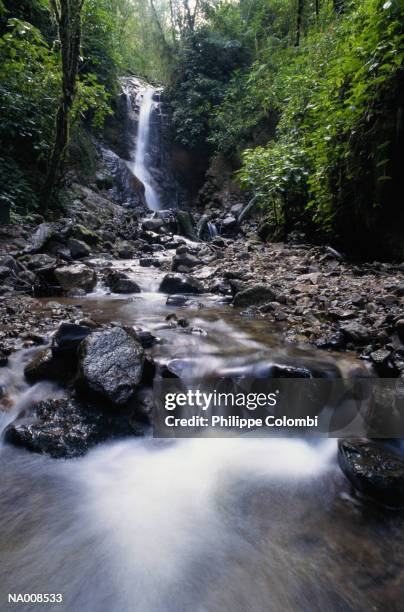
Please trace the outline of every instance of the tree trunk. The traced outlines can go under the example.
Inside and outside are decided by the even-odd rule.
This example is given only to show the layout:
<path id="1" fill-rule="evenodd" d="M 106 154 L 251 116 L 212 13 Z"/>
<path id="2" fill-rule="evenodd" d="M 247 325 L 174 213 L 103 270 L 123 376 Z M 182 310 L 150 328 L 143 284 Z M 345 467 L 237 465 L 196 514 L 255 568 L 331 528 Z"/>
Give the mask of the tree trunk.
<path id="1" fill-rule="evenodd" d="M 296 36 L 295 45 L 297 48 L 300 44 L 301 37 L 302 33 L 303 20 L 304 6 L 304 0 L 298 0 L 297 13 L 296 32 Z"/>
<path id="2" fill-rule="evenodd" d="M 51 0 L 51 6 L 57 23 L 61 48 L 62 68 L 62 94 L 56 118 L 54 145 L 48 167 L 48 171 L 43 190 L 44 197 L 45 210 L 48 206 L 60 177 L 60 172 L 64 155 L 69 139 L 69 128 L 70 116 L 77 90 L 77 76 L 79 64 L 81 36 L 81 13 L 84 0 Z"/>

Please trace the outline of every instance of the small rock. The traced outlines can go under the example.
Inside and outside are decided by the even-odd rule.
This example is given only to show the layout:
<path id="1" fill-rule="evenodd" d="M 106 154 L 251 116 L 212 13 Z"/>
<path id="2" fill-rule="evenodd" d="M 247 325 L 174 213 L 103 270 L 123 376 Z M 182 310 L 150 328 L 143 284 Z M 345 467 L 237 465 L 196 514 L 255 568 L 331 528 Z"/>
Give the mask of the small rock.
<path id="1" fill-rule="evenodd" d="M 276 292 L 270 286 L 262 284 L 258 284 L 254 286 L 243 290 L 238 292 L 235 296 L 233 301 L 233 305 L 238 307 L 242 307 L 262 304 L 268 302 L 276 301 Z"/>
<path id="2" fill-rule="evenodd" d="M 68 248 L 70 249 L 71 257 L 74 259 L 78 259 L 90 256 L 90 250 L 86 243 L 75 238 L 70 238 L 68 242 Z"/>
<path id="3" fill-rule="evenodd" d="M 109 273 L 106 278 L 106 283 L 110 290 L 116 293 L 123 294 L 136 293 L 140 293 L 141 289 L 135 281 L 131 279 L 123 272 L 114 270 Z"/>
<path id="4" fill-rule="evenodd" d="M 339 440 L 338 461 L 343 472 L 357 490 L 364 495 L 386 506 L 393 507 L 404 507 L 404 461 L 393 453 L 373 442 L 353 439 L 355 440 Z"/>
<path id="5" fill-rule="evenodd" d="M 163 293 L 174 294 L 179 294 L 183 293 L 188 294 L 199 294 L 204 293 L 204 288 L 201 282 L 191 276 L 187 275 L 183 276 L 178 274 L 167 274 L 163 279 L 158 290 Z"/>
<path id="6" fill-rule="evenodd" d="M 91 292 L 95 286 L 96 282 L 96 275 L 95 271 L 84 264 L 80 263 L 72 265 L 56 268 L 55 273 L 56 278 L 62 288 L 66 291 L 73 289 L 79 288 L 83 289 L 87 292 Z"/>

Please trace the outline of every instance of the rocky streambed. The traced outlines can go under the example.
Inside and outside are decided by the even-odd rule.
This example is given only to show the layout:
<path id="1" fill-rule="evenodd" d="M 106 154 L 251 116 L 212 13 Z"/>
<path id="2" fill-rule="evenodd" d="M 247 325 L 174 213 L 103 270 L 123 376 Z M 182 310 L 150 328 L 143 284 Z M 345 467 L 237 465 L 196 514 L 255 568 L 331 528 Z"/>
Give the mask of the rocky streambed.
<path id="1" fill-rule="evenodd" d="M 264 244 L 255 239 L 250 226 L 221 227 L 221 234 L 206 242 L 196 239 L 198 215 L 175 211 L 147 212 L 142 207 L 126 209 L 113 201 L 105 188 L 73 186 L 64 218 L 49 223 L 39 220 L 3 229 L 0 243 L 1 429 L 0 461 L 4 475 L 0 512 L 7 527 L 0 539 L 5 554 L 0 593 L 31 586 L 64 593 L 65 604 L 71 609 L 128 609 L 134 604 L 143 612 L 195 609 L 202 602 L 206 611 L 279 609 L 342 610 L 393 609 L 402 591 L 402 515 L 404 467 L 399 446 L 367 440 L 341 440 L 338 453 L 336 440 L 255 439 L 166 441 L 150 439 L 153 423 L 153 382 L 159 377 L 257 376 L 303 377 L 323 375 L 348 379 L 373 373 L 401 378 L 401 269 L 399 265 L 349 263 L 332 249 L 301 243 Z"/>
<path id="2" fill-rule="evenodd" d="M 333 371 L 336 377 L 370 376 L 400 377 L 404 367 L 402 304 L 404 299 L 403 264 L 352 264 L 333 248 L 309 245 L 292 237 L 289 243 L 265 244 L 255 238 L 250 224 L 225 223 L 231 211 L 218 224 L 222 232 L 207 241 L 197 240 L 198 214 L 169 210 L 149 214 L 142 205 L 125 208 L 111 199 L 105 178 L 90 188 L 75 184 L 71 187 L 64 216 L 53 222 L 32 223 L 3 228 L 0 243 L 0 267 L 1 363 L 6 372 L 9 358 L 17 350 L 35 351 L 32 359 L 27 359 L 22 376 L 30 385 L 53 380 L 66 396 L 23 407 L 18 420 L 8 426 L 4 436 L 8 442 L 55 457 L 78 457 L 98 443 L 116 437 L 144 435 L 152 425 L 152 387 L 155 376 L 179 376 L 194 369 L 200 377 L 213 370 L 253 376 L 260 361 L 275 375 L 298 377 Z M 400 505 L 400 494 L 394 504 L 383 488 L 403 487 L 404 467 L 399 456 L 392 484 L 388 467 L 391 451 L 373 443 L 366 448 L 357 443 L 356 451 L 340 446 L 341 467 L 359 491 L 389 505 Z M 12 410 L 15 402 L 5 382 L 2 388 L 3 409 Z"/>

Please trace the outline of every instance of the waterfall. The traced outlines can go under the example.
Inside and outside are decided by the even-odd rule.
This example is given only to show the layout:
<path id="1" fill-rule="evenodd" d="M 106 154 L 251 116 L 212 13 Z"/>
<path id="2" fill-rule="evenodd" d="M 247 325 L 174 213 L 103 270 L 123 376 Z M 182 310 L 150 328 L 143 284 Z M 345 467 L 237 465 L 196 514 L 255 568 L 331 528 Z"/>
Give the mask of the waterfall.
<path id="1" fill-rule="evenodd" d="M 140 91 L 138 95 L 138 99 L 140 106 L 140 112 L 139 117 L 137 145 L 135 155 L 135 159 L 132 170 L 136 177 L 144 184 L 145 190 L 145 197 L 148 208 L 152 210 L 158 210 L 161 208 L 159 196 L 153 186 L 152 182 L 152 178 L 148 169 L 148 161 L 150 141 L 150 125 L 154 104 L 153 100 L 154 92 L 154 88 L 147 88 Z"/>

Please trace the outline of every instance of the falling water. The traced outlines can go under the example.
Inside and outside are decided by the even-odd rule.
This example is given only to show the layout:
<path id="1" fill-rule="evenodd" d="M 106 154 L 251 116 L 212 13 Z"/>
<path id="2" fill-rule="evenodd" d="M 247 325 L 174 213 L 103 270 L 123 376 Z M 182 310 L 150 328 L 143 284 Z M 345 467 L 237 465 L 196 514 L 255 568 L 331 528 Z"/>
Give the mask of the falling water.
<path id="1" fill-rule="evenodd" d="M 154 92 L 154 88 L 147 88 L 138 93 L 138 99 L 140 103 L 140 111 L 138 129 L 138 136 L 133 171 L 136 176 L 145 186 L 145 197 L 148 208 L 152 210 L 157 210 L 161 209 L 159 197 L 153 186 L 151 176 L 147 166 L 148 162 L 150 139 L 150 125 L 154 104 L 153 100 Z"/>

